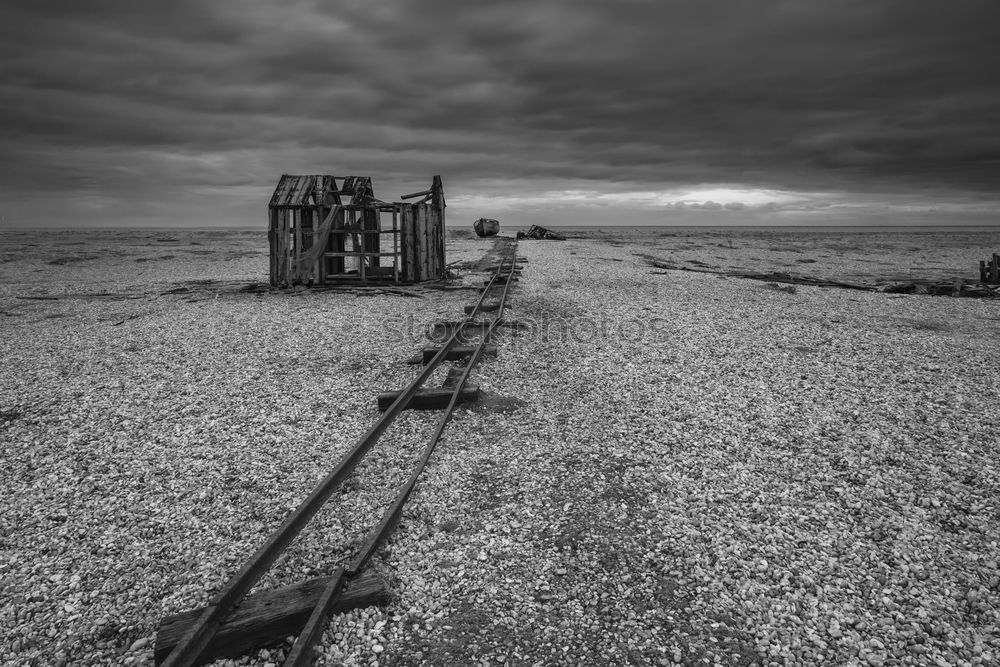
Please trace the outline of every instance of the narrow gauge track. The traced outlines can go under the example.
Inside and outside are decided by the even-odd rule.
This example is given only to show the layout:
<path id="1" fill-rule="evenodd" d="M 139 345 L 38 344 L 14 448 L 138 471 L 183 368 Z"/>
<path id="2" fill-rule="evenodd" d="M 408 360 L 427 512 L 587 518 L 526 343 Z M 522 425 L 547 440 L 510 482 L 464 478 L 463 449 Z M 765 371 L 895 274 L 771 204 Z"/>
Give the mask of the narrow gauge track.
<path id="1" fill-rule="evenodd" d="M 384 411 L 380 417 L 342 459 L 268 538 L 257 551 L 221 589 L 179 640 L 161 664 L 165 667 L 184 667 L 197 665 L 223 621 L 275 562 L 341 484 L 345 481 L 387 428 L 409 404 L 423 384 L 446 359 L 468 328 L 481 329 L 481 339 L 469 357 L 452 391 L 450 399 L 409 478 L 398 490 L 394 500 L 385 511 L 379 524 L 370 530 L 360 550 L 351 561 L 336 568 L 284 662 L 285 667 L 312 665 L 314 646 L 321 636 L 329 615 L 343 589 L 345 582 L 360 573 L 370 558 L 389 536 L 398 522 L 405 504 L 453 413 L 468 379 L 496 328 L 501 324 L 509 290 L 515 274 L 516 242 L 508 247 L 509 254 L 501 259 L 474 306 L 470 307 L 451 335 L 419 373 Z M 489 322 L 477 321 L 488 294 L 500 291 L 499 301 Z"/>

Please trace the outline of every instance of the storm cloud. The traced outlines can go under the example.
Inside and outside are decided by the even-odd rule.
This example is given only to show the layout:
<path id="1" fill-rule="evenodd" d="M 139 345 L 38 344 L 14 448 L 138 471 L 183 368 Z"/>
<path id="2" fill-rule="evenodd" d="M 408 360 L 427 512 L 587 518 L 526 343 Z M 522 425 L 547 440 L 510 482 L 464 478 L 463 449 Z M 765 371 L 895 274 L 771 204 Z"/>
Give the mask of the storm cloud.
<path id="1" fill-rule="evenodd" d="M 713 222 L 795 213 L 851 223 L 844 210 L 945 212 L 974 222 L 989 219 L 1000 200 L 1000 53 L 995 34 L 1000 8 L 990 0 L 838 0 L 602 0 L 447 2 L 440 0 L 361 2 L 218 3 L 48 2 L 6 1 L 0 11 L 0 211 L 7 225 L 56 224 L 258 224 L 270 190 L 281 173 L 370 174 L 383 199 L 426 186 L 432 174 L 443 175 L 451 216 L 494 217 L 498 210 L 529 222 L 571 223 L 609 218 L 621 223 L 688 222 L 710 212 Z M 698 191 L 731 193 L 699 199 Z"/>

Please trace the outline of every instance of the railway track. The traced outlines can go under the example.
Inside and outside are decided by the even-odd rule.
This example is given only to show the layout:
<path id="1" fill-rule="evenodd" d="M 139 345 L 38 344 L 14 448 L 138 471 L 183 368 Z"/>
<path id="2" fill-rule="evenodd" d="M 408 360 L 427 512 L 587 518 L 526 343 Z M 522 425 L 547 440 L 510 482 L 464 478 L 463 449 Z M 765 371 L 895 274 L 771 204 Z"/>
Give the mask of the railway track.
<path id="1" fill-rule="evenodd" d="M 516 245 L 511 243 L 483 287 L 475 304 L 466 307 L 464 318 L 450 325 L 451 334 L 435 352 L 425 349 L 422 370 L 403 390 L 378 396 L 382 415 L 322 480 L 190 622 L 161 659 L 158 650 L 157 663 L 166 667 L 196 666 L 218 655 L 218 647 L 211 647 L 219 629 L 341 484 L 346 480 L 388 427 L 408 407 L 428 407 L 443 404 L 443 409 L 407 481 L 398 488 L 393 501 L 385 510 L 379 523 L 370 529 L 353 558 L 337 567 L 325 581 L 319 594 L 311 597 L 309 615 L 285 660 L 286 667 L 312 665 L 314 647 L 321 637 L 332 611 L 342 606 L 347 582 L 360 579 L 367 563 L 391 534 L 400 519 L 404 507 L 421 473 L 427 464 L 458 403 L 468 397 L 466 386 L 471 373 L 489 347 L 494 332 L 502 323 L 507 298 L 516 273 Z M 445 360 L 464 358 L 464 363 L 453 368 L 445 390 L 421 390 L 422 386 Z M 470 338 L 479 340 L 473 345 L 459 345 Z"/>

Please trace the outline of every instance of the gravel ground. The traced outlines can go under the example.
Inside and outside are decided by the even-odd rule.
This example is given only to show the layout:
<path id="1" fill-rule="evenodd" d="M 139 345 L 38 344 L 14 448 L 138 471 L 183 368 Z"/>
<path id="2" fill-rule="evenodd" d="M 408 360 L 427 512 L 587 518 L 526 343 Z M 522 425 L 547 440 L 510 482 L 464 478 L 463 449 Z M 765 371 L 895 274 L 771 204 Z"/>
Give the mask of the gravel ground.
<path id="1" fill-rule="evenodd" d="M 396 535 L 375 561 L 395 597 L 390 607 L 343 614 L 329 624 L 320 665 L 497 664 L 989 664 L 1000 659 L 997 431 L 999 302 L 799 288 L 793 294 L 756 282 L 681 272 L 651 273 L 634 244 L 521 242 L 527 262 L 509 314 L 525 325 L 499 337 L 500 355 L 476 373 L 485 399 L 453 420 L 408 507 Z M 148 664 L 159 618 L 204 602 L 376 417 L 373 398 L 379 390 L 402 387 L 415 370 L 401 362 L 420 346 L 420 323 L 457 317 L 472 291 L 420 291 L 421 296 L 242 292 L 235 285 L 265 278 L 266 256 L 249 236 L 216 239 L 247 254 L 155 261 L 155 275 L 135 275 L 135 253 L 157 257 L 160 248 L 119 240 L 72 263 L 39 266 L 38 257 L 7 258 L 0 295 L 0 440 L 8 502 L 1 515 L 3 664 Z M 401 480 L 417 447 L 406 438 L 429 424 L 430 415 L 408 414 L 373 450 L 347 495 L 336 498 L 263 584 L 278 585 L 321 574 L 374 520 L 391 492 L 366 480 Z M 464 239 L 449 242 L 449 261 L 476 259 L 487 244 Z M 279 664 L 285 647 L 276 647 L 228 664 Z M 193 236 L 162 243 L 190 250 Z M 98 281 L 116 298 L 93 295 Z"/>
<path id="2" fill-rule="evenodd" d="M 885 228 L 818 228 L 807 230 L 799 228 L 646 228 L 567 228 L 565 233 L 610 244 L 642 245 L 668 263 L 729 272 L 780 272 L 826 279 L 871 284 L 882 284 L 911 280 L 951 280 L 962 278 L 979 281 L 978 262 L 989 258 L 998 249 L 996 228 L 920 228 L 902 231 Z"/>

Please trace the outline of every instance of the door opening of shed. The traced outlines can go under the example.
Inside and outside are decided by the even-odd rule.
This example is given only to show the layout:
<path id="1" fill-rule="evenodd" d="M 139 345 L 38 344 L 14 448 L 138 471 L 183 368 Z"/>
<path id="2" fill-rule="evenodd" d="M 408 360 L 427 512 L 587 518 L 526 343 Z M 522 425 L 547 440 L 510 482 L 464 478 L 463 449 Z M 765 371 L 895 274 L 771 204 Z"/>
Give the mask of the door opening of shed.
<path id="1" fill-rule="evenodd" d="M 286 175 L 279 180 L 269 205 L 270 284 L 274 286 L 327 285 L 346 283 L 410 283 L 442 279 L 445 274 L 445 200 L 440 176 L 434 176 L 429 189 L 402 196 L 398 202 L 386 202 L 375 197 L 371 178 L 366 176 Z"/>

